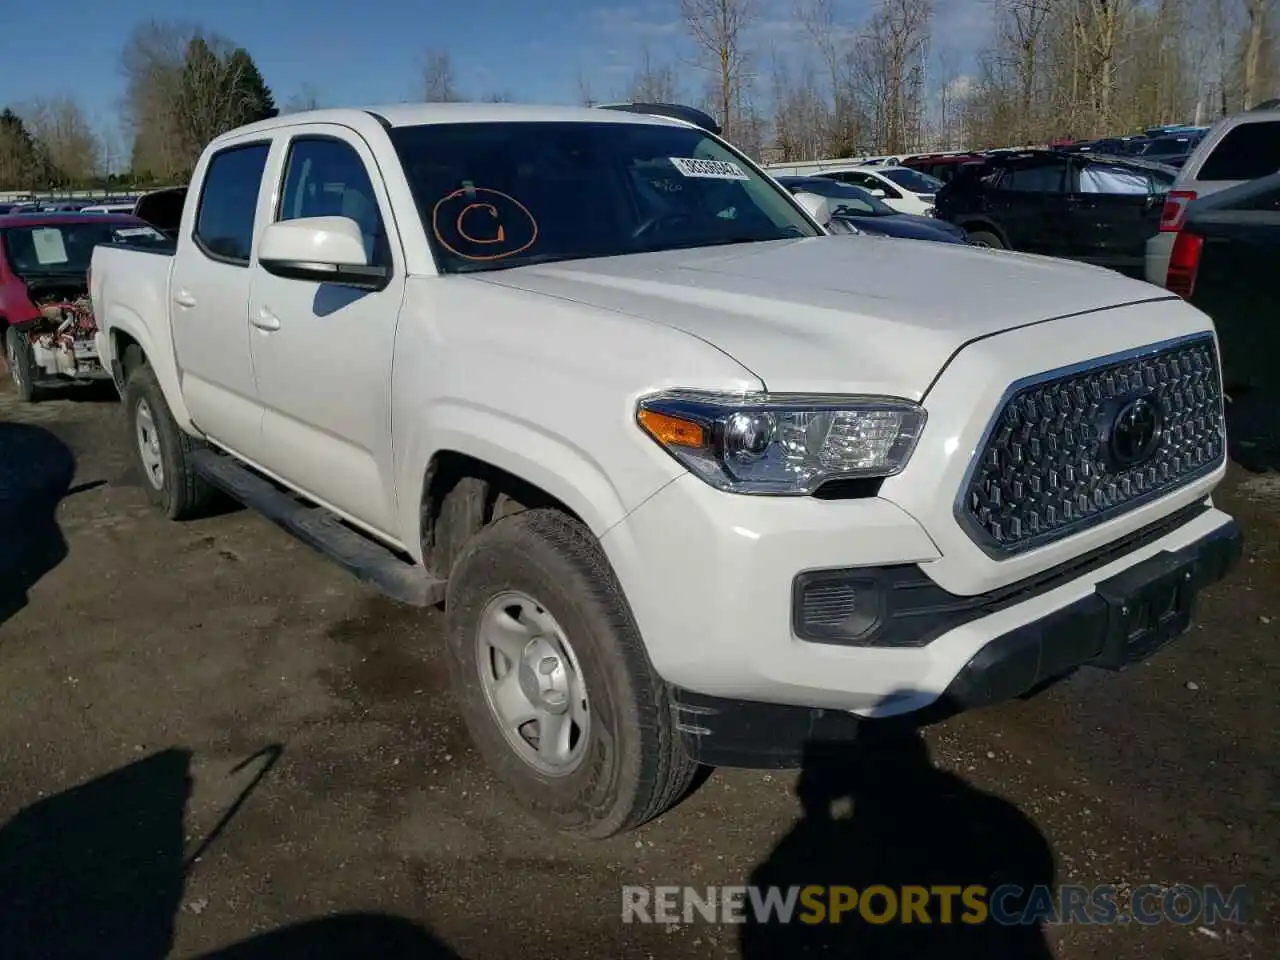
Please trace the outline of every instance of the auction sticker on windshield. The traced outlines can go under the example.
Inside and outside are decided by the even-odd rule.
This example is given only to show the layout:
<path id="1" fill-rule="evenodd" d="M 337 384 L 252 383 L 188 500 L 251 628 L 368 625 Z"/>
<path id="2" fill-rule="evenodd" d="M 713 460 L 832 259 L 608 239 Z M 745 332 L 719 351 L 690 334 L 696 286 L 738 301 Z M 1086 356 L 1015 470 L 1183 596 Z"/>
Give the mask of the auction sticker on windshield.
<path id="1" fill-rule="evenodd" d="M 670 162 L 683 176 L 728 180 L 750 180 L 749 176 L 734 162 L 728 161 L 692 158 L 682 158 L 670 157 Z"/>

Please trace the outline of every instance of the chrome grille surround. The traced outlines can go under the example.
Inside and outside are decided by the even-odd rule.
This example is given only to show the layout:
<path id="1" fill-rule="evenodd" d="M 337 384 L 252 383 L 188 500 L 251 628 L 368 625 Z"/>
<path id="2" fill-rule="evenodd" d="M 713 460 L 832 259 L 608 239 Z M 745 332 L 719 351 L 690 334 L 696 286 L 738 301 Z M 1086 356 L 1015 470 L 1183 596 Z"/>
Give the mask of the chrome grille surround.
<path id="1" fill-rule="evenodd" d="M 1053 542 L 1120 515 L 1212 472 L 1224 462 L 1226 451 L 1224 412 L 1216 344 L 1212 333 L 1201 333 L 1066 367 L 1015 382 L 1004 395 L 968 469 L 955 506 L 955 518 L 973 541 L 993 559 L 1016 554 Z M 1120 408 L 1136 398 L 1144 398 L 1159 408 L 1161 437 L 1150 456 L 1130 466 L 1118 466 L 1106 440 Z"/>

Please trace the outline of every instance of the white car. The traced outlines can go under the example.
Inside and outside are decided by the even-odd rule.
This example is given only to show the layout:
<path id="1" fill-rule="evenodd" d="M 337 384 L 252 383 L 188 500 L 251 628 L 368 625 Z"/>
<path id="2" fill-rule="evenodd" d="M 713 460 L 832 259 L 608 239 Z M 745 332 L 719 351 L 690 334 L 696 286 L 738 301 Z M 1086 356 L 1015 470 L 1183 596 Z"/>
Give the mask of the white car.
<path id="1" fill-rule="evenodd" d="M 833 179 L 860 187 L 899 212 L 933 217 L 937 192 L 943 185 L 942 181 L 914 169 L 897 166 L 860 166 L 846 169 L 826 171 L 815 175 Z"/>
<path id="2" fill-rule="evenodd" d="M 1238 184 L 1280 171 L 1280 109 L 1256 109 L 1246 113 L 1221 119 L 1208 132 L 1185 162 L 1165 199 L 1158 232 L 1147 241 L 1145 255 L 1145 278 L 1149 282 L 1163 287 L 1167 285 L 1171 255 L 1176 237 L 1182 228 L 1190 203 Z"/>
<path id="3" fill-rule="evenodd" d="M 199 513 L 214 486 L 233 493 L 386 594 L 415 605 L 445 604 L 447 656 L 460 709 L 480 753 L 533 810 L 564 831 L 602 838 L 657 816 L 687 790 L 698 763 L 772 767 L 798 764 L 807 742 L 857 735 L 858 721 L 939 707 L 958 710 L 1025 694 L 1083 665 L 1112 668 L 1143 659 L 1187 628 L 1196 592 L 1224 575 L 1240 553 L 1239 528 L 1210 499 L 1226 468 L 1219 360 L 1212 321 L 1183 301 L 1104 269 L 966 246 L 825 235 L 826 201 L 790 195 L 728 143 L 692 123 L 622 112 L 496 104 L 411 104 L 290 114 L 230 132 L 210 143 L 197 163 L 170 254 L 97 246 L 90 276 L 101 350 L 122 394 L 136 464 L 152 501 L 175 520 Z"/>

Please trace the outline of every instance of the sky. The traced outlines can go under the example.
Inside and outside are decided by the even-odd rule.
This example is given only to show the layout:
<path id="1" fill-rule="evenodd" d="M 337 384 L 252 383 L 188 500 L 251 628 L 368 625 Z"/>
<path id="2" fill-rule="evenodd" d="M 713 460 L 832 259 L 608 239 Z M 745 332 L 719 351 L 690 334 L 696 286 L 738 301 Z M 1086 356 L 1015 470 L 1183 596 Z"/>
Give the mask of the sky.
<path id="1" fill-rule="evenodd" d="M 471 98 L 502 92 L 524 102 L 579 102 L 579 76 L 585 77 L 596 100 L 622 96 L 647 44 L 655 64 L 688 55 L 677 0 L 545 0 L 541 4 L 510 0 L 173 0 L 0 0 L 0 60 L 5 66 L 0 98 L 15 105 L 39 97 L 65 94 L 82 103 L 101 132 L 116 126 L 123 86 L 119 65 L 121 50 L 134 24 L 151 19 L 193 21 L 249 50 L 281 105 L 309 86 L 326 106 L 372 105 L 413 99 L 420 91 L 421 61 L 427 48 L 446 48 L 453 57 L 459 87 Z M 963 73 L 990 26 L 989 0 L 935 0 L 934 50 L 947 49 Z M 786 53 L 802 40 L 791 0 L 758 0 L 762 10 L 754 45 Z M 836 0 L 841 16 L 862 20 L 874 0 Z"/>

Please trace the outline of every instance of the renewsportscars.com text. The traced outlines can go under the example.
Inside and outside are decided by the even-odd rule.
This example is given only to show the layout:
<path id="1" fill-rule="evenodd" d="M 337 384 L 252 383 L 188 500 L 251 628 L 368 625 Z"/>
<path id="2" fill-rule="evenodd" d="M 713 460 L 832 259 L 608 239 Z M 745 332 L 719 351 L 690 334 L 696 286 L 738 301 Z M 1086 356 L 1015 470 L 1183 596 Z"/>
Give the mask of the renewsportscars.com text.
<path id="1" fill-rule="evenodd" d="M 1243 885 L 1228 889 L 1210 886 L 1146 884 L 1135 888 L 1125 897 L 1116 885 L 1004 886 L 869 886 L 862 889 L 846 886 L 737 887 L 626 886 L 622 887 L 622 919 L 624 923 L 688 924 L 693 923 L 770 923 L 973 924 L 994 923 L 1004 925 L 1062 924 L 1210 924 L 1243 921 L 1248 895 Z"/>

